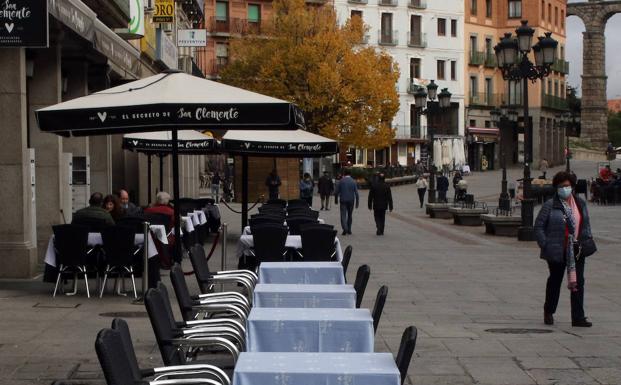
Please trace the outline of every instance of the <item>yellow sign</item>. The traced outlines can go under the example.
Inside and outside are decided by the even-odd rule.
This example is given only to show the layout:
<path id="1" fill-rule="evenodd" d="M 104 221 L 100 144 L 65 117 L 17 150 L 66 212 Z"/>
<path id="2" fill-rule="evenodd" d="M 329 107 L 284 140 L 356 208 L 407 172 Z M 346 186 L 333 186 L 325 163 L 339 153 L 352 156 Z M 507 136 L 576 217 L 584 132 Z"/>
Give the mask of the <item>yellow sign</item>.
<path id="1" fill-rule="evenodd" d="M 140 43 L 141 48 L 141 52 L 149 57 L 154 60 L 156 59 L 156 51 L 157 43 L 156 32 L 155 27 L 152 21 L 147 19 L 145 22 L 145 31 Z"/>
<path id="2" fill-rule="evenodd" d="M 175 5 L 174 0 L 155 0 L 155 10 L 153 16 L 153 21 L 157 23 L 174 23 L 174 15 Z"/>

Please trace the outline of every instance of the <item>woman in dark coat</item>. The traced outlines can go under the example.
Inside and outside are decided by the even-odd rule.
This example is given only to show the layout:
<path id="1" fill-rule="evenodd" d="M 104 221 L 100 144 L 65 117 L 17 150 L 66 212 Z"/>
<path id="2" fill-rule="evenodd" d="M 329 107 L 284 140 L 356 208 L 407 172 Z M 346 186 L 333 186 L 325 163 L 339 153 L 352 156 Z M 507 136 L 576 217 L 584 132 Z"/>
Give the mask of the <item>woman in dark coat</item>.
<path id="1" fill-rule="evenodd" d="M 546 286 L 546 297 L 544 307 L 544 323 L 551 326 L 554 322 L 553 315 L 557 308 L 563 277 L 566 271 L 568 278 L 568 287 L 571 293 L 571 306 L 572 326 L 579 327 L 589 327 L 593 324 L 586 319 L 583 306 L 584 294 L 584 274 L 585 258 L 594 253 L 596 249 L 592 236 L 589 217 L 585 201 L 574 195 L 575 179 L 568 172 L 560 172 L 555 175 L 553 182 L 556 192 L 553 198 L 544 203 L 537 217 L 534 228 L 537 242 L 541 250 L 540 257 L 548 262 L 549 274 Z"/>

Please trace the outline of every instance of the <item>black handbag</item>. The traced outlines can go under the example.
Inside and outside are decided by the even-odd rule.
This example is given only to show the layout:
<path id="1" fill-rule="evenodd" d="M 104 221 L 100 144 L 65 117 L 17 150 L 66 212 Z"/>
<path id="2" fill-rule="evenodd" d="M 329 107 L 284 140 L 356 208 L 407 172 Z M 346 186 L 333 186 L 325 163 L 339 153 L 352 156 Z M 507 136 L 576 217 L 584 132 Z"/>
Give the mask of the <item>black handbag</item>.
<path id="1" fill-rule="evenodd" d="M 593 254 L 597 251 L 597 247 L 592 237 L 583 240 L 579 242 L 582 257 L 587 257 Z"/>

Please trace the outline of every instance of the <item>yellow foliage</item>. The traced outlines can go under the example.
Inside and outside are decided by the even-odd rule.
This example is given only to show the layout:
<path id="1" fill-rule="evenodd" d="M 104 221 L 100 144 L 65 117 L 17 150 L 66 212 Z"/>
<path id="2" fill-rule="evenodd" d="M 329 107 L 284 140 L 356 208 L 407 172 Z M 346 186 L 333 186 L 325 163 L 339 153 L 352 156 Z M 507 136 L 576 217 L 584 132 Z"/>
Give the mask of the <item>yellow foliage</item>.
<path id="1" fill-rule="evenodd" d="M 338 25 L 336 14 L 332 7 L 308 7 L 303 0 L 274 0 L 274 14 L 260 36 L 249 35 L 233 39 L 230 46 L 231 63 L 221 72 L 222 82 L 294 102 L 304 111 L 308 129 L 352 146 L 368 148 L 379 148 L 389 146 L 394 136 L 391 122 L 399 107 L 399 100 L 395 85 L 399 77 L 399 68 L 388 53 L 360 45 L 367 29 L 358 17 L 351 19 L 344 25 Z"/>

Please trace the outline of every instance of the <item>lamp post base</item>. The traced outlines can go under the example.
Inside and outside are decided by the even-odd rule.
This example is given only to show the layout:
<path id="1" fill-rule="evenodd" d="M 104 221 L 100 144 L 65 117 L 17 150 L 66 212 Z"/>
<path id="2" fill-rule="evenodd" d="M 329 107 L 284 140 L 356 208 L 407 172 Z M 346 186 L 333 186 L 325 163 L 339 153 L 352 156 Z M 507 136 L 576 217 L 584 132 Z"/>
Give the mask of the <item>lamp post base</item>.
<path id="1" fill-rule="evenodd" d="M 436 190 L 431 188 L 429 188 L 428 191 L 428 203 L 437 203 Z"/>
<path id="2" fill-rule="evenodd" d="M 522 219 L 522 225 L 518 229 L 518 241 L 535 241 L 534 229 L 533 225 L 534 219 L 534 209 L 535 201 L 532 199 L 526 199 L 522 201 L 521 213 Z"/>

